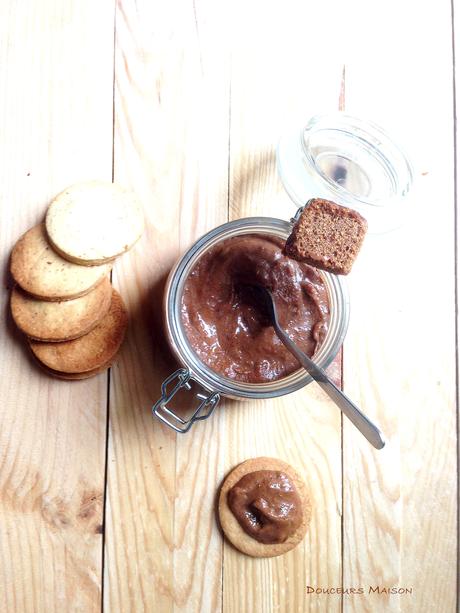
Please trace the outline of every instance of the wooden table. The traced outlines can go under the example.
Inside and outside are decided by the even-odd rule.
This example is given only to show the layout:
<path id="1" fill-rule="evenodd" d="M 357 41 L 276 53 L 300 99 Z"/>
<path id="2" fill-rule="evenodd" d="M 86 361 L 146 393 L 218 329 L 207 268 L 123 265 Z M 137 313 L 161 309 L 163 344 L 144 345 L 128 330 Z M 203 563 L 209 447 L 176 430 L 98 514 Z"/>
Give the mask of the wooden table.
<path id="1" fill-rule="evenodd" d="M 451 3 L 447 0 L 417 2 L 346 0 L 265 2 L 205 0 L 2 1 L 0 8 L 0 139 L 1 249 L 3 260 L 0 435 L 0 611 L 4 613 L 93 611 L 130 612 L 378 612 L 450 613 L 456 610 L 457 536 L 456 308 L 453 54 Z M 416 169 L 413 214 L 399 231 L 369 238 L 348 281 L 352 308 L 350 327 L 343 350 L 343 387 L 383 428 L 389 441 L 384 451 L 375 452 L 314 385 L 288 397 L 262 402 L 222 403 L 211 420 L 196 426 L 187 436 L 178 436 L 152 419 L 150 409 L 164 377 L 174 368 L 160 329 L 162 284 L 175 259 L 204 232 L 230 219 L 260 214 L 288 219 L 295 209 L 277 178 L 274 150 L 279 136 L 292 124 L 338 108 L 380 122 L 405 145 Z M 51 380 L 33 366 L 7 314 L 8 256 L 17 237 L 42 218 L 50 199 L 68 185 L 92 178 L 119 182 L 135 189 L 145 208 L 148 229 L 135 249 L 116 263 L 112 279 L 130 309 L 130 330 L 119 359 L 112 371 L 81 383 Z M 278 559 L 256 560 L 241 555 L 224 541 L 215 518 L 215 495 L 223 476 L 241 460 L 261 454 L 283 458 L 302 471 L 312 491 L 314 510 L 309 535 L 297 549 Z M 363 594 L 324 593 L 340 588 L 363 588 Z M 394 586 L 405 589 L 403 595 L 381 592 Z"/>

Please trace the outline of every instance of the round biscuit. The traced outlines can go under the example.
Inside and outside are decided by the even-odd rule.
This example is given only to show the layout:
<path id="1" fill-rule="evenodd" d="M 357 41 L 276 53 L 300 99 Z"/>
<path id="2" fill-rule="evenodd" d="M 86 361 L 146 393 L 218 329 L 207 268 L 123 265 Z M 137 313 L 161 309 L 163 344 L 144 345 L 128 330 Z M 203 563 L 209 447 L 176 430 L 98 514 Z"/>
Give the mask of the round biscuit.
<path id="1" fill-rule="evenodd" d="M 123 341 L 127 326 L 127 312 L 120 295 L 113 288 L 110 307 L 108 312 L 98 325 L 87 334 L 76 339 L 57 343 L 49 343 L 28 339 L 29 345 L 36 358 L 48 368 L 61 373 L 82 373 L 98 369 L 114 358 Z"/>
<path id="2" fill-rule="evenodd" d="M 272 557 L 284 554 L 294 548 L 303 540 L 311 519 L 311 502 L 306 485 L 292 466 L 279 459 L 264 457 L 249 459 L 240 464 L 230 472 L 223 482 L 219 496 L 218 509 L 219 517 L 222 529 L 228 540 L 241 552 L 252 557 Z M 258 541 L 246 533 L 240 525 L 228 505 L 227 498 L 228 492 L 244 475 L 261 470 L 270 470 L 279 471 L 287 474 L 294 484 L 302 503 L 303 516 L 301 524 L 294 533 L 285 542 L 277 544 L 266 544 Z"/>
<path id="3" fill-rule="evenodd" d="M 82 296 L 90 291 L 108 275 L 111 269 L 110 264 L 88 267 L 69 262 L 54 251 L 47 240 L 45 225 L 42 223 L 30 229 L 19 239 L 13 248 L 11 256 L 10 267 L 11 274 L 18 285 L 24 290 L 33 296 L 43 300 L 56 301 L 73 299 Z"/>
<path id="4" fill-rule="evenodd" d="M 49 368 L 41 362 L 36 357 L 35 359 L 36 362 L 44 372 L 58 379 L 69 381 L 78 380 L 84 380 L 105 372 L 111 367 L 113 363 L 113 359 L 110 360 L 105 364 L 96 369 L 80 373 L 67 373 L 53 370 Z"/>
<path id="5" fill-rule="evenodd" d="M 141 206 L 132 192 L 120 186 L 110 183 L 98 181 L 91 181 L 72 186 L 66 189 L 51 202 L 46 215 L 46 228 L 49 239 L 54 249 L 68 260 L 85 265 L 99 264 L 112 260 L 121 254 L 129 250 L 140 237 L 144 227 L 144 219 Z"/>
<path id="6" fill-rule="evenodd" d="M 83 296 L 71 300 L 55 302 L 45 301 L 34 298 L 16 286 L 13 290 L 11 296 L 11 308 L 12 316 L 18 328 L 30 338 L 41 341 L 56 342 L 71 340 L 88 333 L 98 324 L 107 313 L 111 303 L 112 289 L 108 276 L 92 290 Z"/>

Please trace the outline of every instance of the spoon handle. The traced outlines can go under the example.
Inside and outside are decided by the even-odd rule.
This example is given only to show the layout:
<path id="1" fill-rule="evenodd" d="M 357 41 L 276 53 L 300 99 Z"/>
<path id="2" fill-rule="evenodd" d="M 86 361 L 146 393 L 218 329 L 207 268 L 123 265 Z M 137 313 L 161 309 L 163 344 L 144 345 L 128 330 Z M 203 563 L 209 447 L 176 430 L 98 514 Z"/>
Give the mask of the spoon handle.
<path id="1" fill-rule="evenodd" d="M 324 370 L 312 361 L 305 353 L 301 351 L 289 337 L 276 321 L 275 325 L 277 334 L 289 351 L 293 354 L 312 377 L 336 404 L 347 417 L 376 449 L 382 449 L 385 445 L 385 441 L 381 432 L 341 390 L 333 383 Z"/>

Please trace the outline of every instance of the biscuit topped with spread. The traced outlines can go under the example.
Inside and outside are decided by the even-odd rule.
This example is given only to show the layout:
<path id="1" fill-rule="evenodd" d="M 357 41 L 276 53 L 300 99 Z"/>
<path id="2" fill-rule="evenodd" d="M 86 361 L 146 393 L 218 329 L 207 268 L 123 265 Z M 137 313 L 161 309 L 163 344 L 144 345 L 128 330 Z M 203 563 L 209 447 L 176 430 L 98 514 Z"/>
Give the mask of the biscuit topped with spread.
<path id="1" fill-rule="evenodd" d="M 46 229 L 51 244 L 56 251 L 69 261 L 84 265 L 93 265 L 108 262 L 130 249 L 140 237 L 144 228 L 144 219 L 141 205 L 131 191 L 112 183 L 100 181 L 90 181 L 68 187 L 51 202 L 46 215 Z"/>
<path id="2" fill-rule="evenodd" d="M 292 549 L 303 539 L 310 521 L 311 513 L 311 503 L 305 484 L 295 470 L 288 463 L 272 458 L 261 457 L 248 460 L 236 467 L 226 478 L 221 489 L 219 501 L 219 516 L 223 531 L 232 544 L 242 552 L 255 557 L 270 557 L 280 555 Z"/>

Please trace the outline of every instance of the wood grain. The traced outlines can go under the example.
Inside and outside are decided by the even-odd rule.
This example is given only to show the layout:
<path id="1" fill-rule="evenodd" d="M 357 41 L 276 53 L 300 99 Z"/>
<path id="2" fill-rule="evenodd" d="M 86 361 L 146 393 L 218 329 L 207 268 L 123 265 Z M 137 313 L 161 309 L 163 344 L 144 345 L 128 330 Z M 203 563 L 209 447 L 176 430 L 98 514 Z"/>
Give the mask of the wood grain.
<path id="1" fill-rule="evenodd" d="M 450 2 L 427 3 L 418 7 L 416 24 L 412 8 L 393 1 L 373 8 L 361 1 L 355 6 L 370 29 L 360 34 L 360 45 L 349 44 L 347 71 L 347 108 L 352 113 L 373 118 L 384 125 L 408 148 L 415 167 L 413 208 L 407 223 L 398 231 L 378 237 L 369 237 L 351 278 L 352 319 L 344 351 L 344 388 L 379 422 L 389 441 L 383 452 L 373 452 L 348 424 L 344 424 L 344 586 L 371 586 L 413 588 L 409 595 L 368 594 L 344 597 L 344 611 L 436 611 L 450 613 L 456 610 L 456 518 L 457 490 L 456 473 L 454 245 L 452 66 Z M 357 40 L 358 30 L 352 24 L 349 41 Z M 390 26 L 392 45 L 386 45 Z M 427 48 L 426 32 L 433 38 Z M 438 59 L 433 64 L 433 45 Z"/>
<path id="2" fill-rule="evenodd" d="M 11 248 L 21 234 L 42 219 L 49 199 L 73 182 L 95 178 L 111 180 L 112 139 L 113 4 L 109 2 L 94 4 L 88 1 L 63 3 L 47 0 L 43 2 L 2 3 L 0 10 L 0 135 L 1 224 L 0 243 L 3 278 L 0 359 L 0 378 L 2 389 L 0 444 L 0 611 L 10 613 L 80 611 L 100 611 L 102 522 L 106 410 L 106 377 L 70 384 L 50 379 L 32 364 L 21 338 L 7 316 L 8 261 Z"/>
<path id="3" fill-rule="evenodd" d="M 164 279 L 176 258 L 202 234 L 227 219 L 229 81 L 228 76 L 228 55 L 221 39 L 225 24 L 224 4 L 209 1 L 154 4 L 146 0 L 136 3 L 118 2 L 116 36 L 115 144 L 114 179 L 135 188 L 145 207 L 148 231 L 136 249 L 122 260 L 114 275 L 114 283 L 128 300 L 132 326 L 118 367 L 112 371 L 106 551 L 106 607 L 114 611 L 220 611 L 222 542 L 214 516 L 215 487 L 221 477 L 222 410 L 218 410 L 213 420 L 178 438 L 151 418 L 150 407 L 159 395 L 161 381 L 176 368 L 163 342 L 161 302 Z"/>

